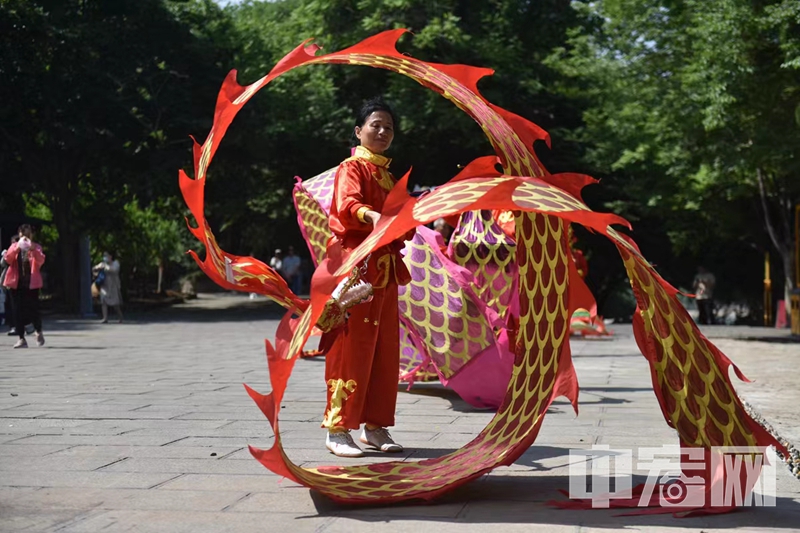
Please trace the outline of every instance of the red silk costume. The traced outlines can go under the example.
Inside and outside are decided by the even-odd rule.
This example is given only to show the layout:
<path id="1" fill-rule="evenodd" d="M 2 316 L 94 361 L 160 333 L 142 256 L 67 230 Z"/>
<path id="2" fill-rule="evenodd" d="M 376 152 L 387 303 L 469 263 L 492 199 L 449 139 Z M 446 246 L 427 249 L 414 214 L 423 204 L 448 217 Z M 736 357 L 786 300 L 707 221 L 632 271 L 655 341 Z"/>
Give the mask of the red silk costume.
<path id="1" fill-rule="evenodd" d="M 399 355 L 398 285 L 405 285 L 412 279 L 400 256 L 403 245 L 401 239 L 373 252 L 368 261 L 365 279 L 374 286 L 373 300 L 351 308 L 347 325 L 341 330 L 326 357 L 327 406 L 322 426 L 331 429 L 336 428 L 357 429 L 362 423 L 383 427 L 393 426 L 396 404 Z M 372 224 L 363 218 L 368 209 L 381 213 L 386 199 L 396 181 L 388 170 L 390 160 L 359 145 L 352 157 L 341 163 L 336 173 L 329 223 L 333 236 L 328 244 L 328 253 L 348 253 L 363 242 L 373 229 Z"/>

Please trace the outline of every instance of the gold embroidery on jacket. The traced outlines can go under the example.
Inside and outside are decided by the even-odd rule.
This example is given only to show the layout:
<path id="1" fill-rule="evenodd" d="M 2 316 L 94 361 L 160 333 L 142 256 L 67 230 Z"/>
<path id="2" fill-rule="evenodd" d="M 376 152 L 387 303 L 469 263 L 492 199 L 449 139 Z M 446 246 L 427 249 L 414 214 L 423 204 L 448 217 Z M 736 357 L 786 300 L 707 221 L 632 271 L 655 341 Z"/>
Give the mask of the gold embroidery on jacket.
<path id="1" fill-rule="evenodd" d="M 387 253 L 378 258 L 376 262 L 376 277 L 375 281 L 372 285 L 374 289 L 381 289 L 386 287 L 388 283 L 391 269 L 393 270 L 392 266 L 394 266 L 392 261 L 394 258 L 392 254 Z"/>
<path id="2" fill-rule="evenodd" d="M 391 191 L 394 186 L 396 182 L 390 173 L 385 168 L 379 167 L 378 173 L 373 172 L 372 176 L 377 182 L 380 187 L 386 191 Z"/>

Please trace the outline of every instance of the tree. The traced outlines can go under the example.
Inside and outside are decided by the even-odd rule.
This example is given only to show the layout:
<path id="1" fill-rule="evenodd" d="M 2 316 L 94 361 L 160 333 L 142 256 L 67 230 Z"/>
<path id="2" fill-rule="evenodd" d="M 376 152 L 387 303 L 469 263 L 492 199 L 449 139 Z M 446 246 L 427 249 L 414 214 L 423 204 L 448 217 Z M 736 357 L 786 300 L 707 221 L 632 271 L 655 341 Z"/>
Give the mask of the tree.
<path id="1" fill-rule="evenodd" d="M 655 214 L 663 221 L 675 251 L 696 255 L 739 241 L 764 250 L 764 231 L 781 258 L 786 289 L 793 286 L 793 246 L 789 222 L 792 207 L 800 198 L 796 150 L 800 137 L 796 118 L 800 95 L 800 77 L 798 73 L 798 8 L 796 2 L 733 0 L 706 2 L 695 0 L 607 0 L 589 3 L 573 2 L 585 22 L 573 30 L 569 45 L 556 51 L 548 63 L 574 80 L 564 90 L 585 103 L 585 128 L 580 140 L 592 143 L 586 159 L 609 176 L 613 189 L 628 201 L 613 207 L 630 212 Z M 759 217 L 762 224 L 749 223 Z"/>
<path id="2" fill-rule="evenodd" d="M 171 212 L 172 216 L 166 217 L 157 212 L 153 206 L 143 209 L 139 207 L 138 202 L 134 200 L 125 206 L 125 235 L 128 239 L 126 248 L 131 254 L 133 267 L 146 272 L 151 267 L 157 267 L 158 275 L 156 292 L 160 294 L 163 290 L 164 271 L 168 263 L 180 261 L 188 247 L 189 236 L 180 220 L 173 215 L 177 210 L 174 205 L 165 205 L 163 211 Z"/>
<path id="3" fill-rule="evenodd" d="M 250 2 L 228 7 L 243 45 L 234 62 L 241 83 L 251 83 L 265 74 L 283 56 L 305 39 L 314 37 L 326 53 L 343 48 L 381 31 L 403 26 L 414 33 L 401 39 L 400 49 L 424 60 L 473 64 L 497 68 L 498 75 L 481 83 L 488 98 L 538 122 L 545 128 L 579 123 L 579 113 L 570 100 L 550 90 L 550 80 L 561 75 L 541 63 L 555 43 L 562 43 L 577 17 L 567 4 L 558 0 L 528 2 L 516 0 L 469 2 L 451 0 L 433 3 L 414 0 L 391 2 L 348 0 L 312 1 L 288 0 L 276 2 Z M 427 185 L 441 184 L 458 172 L 458 166 L 492 150 L 476 123 L 438 95 L 401 76 L 374 69 L 333 65 L 306 67 L 282 77 L 259 94 L 239 116 L 217 157 L 226 158 L 225 150 L 257 145 L 258 150 L 237 151 L 262 172 L 261 191 L 270 190 L 276 194 L 257 203 L 266 212 L 254 213 L 254 204 L 223 224 L 233 232 L 246 235 L 243 225 L 267 218 L 277 197 L 287 206 L 290 176 L 311 176 L 340 162 L 348 153 L 354 112 L 365 99 L 381 94 L 394 105 L 401 118 L 401 128 L 392 150 L 395 174 L 401 174 L 413 163 L 412 183 Z M 571 147 L 557 141 L 556 157 L 544 154 L 554 172 L 566 167 Z M 294 227 L 293 215 L 280 213 L 271 220 L 272 227 L 282 219 Z M 262 199 L 263 195 L 249 188 L 249 198 Z M 248 138 L 235 137 L 246 130 Z M 293 228 L 285 234 L 296 238 Z M 227 216 L 234 216 L 233 210 L 226 209 Z"/>
<path id="4" fill-rule="evenodd" d="M 457 172 L 458 166 L 492 150 L 474 122 L 437 95 L 400 76 L 374 69 L 335 65 L 300 68 L 275 81 L 241 111 L 214 159 L 208 179 L 206 212 L 224 249 L 265 257 L 276 247 L 296 244 L 300 239 L 290 195 L 294 175 L 308 178 L 339 163 L 348 153 L 355 109 L 368 98 L 382 93 L 400 111 L 402 132 L 393 148 L 395 174 L 402 174 L 410 163 L 414 164 L 413 182 L 420 184 L 440 184 Z M 494 2 L 438 2 L 433 4 L 414 0 L 391 3 L 338 0 L 325 1 L 287 0 L 274 2 L 246 2 L 226 7 L 223 13 L 231 19 L 233 28 L 227 30 L 237 44 L 235 55 L 225 66 L 238 70 L 238 82 L 246 86 L 263 76 L 287 53 L 311 36 L 328 51 L 344 48 L 387 28 L 407 27 L 416 33 L 401 40 L 401 49 L 427 60 L 495 66 L 501 71 L 498 79 L 484 82 L 488 97 L 547 126 L 579 121 L 579 113 L 568 99 L 549 90 L 547 78 L 558 75 L 540 63 L 550 53 L 549 38 L 561 42 L 577 17 L 568 6 L 557 0 L 534 3 L 516 1 Z M 550 159 L 553 168 L 566 160 L 564 142 Z M 537 37 L 526 30 L 532 23 L 541 27 Z M 191 130 L 202 140 L 208 129 Z"/>
<path id="5" fill-rule="evenodd" d="M 0 0 L 0 98 L 5 103 L 0 110 L 0 146 L 2 174 L 14 178 L 14 195 L 35 194 L 51 213 L 59 237 L 57 255 L 63 268 L 61 282 L 66 302 L 74 308 L 78 301 L 77 243 L 80 234 L 121 228 L 123 206 L 137 194 L 147 203 L 160 196 L 176 194 L 175 169 L 185 164 L 190 146 L 186 133 L 209 127 L 208 114 L 230 53 L 207 35 L 225 21 L 221 11 L 209 0 L 186 3 L 147 0 Z M 201 21 L 190 17 L 205 10 Z"/>

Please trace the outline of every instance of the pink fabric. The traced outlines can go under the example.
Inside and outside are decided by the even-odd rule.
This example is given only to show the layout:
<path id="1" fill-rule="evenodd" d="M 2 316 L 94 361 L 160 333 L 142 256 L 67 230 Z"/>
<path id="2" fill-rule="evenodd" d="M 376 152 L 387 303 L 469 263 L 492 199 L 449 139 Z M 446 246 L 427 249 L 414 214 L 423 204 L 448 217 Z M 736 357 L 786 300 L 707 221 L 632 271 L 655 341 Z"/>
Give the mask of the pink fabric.
<path id="1" fill-rule="evenodd" d="M 32 243 L 29 253 L 31 268 L 30 289 L 39 289 L 43 286 L 43 282 L 40 269 L 45 260 L 45 256 L 40 245 L 36 243 Z M 17 289 L 19 278 L 19 266 L 17 261 L 20 250 L 17 243 L 13 243 L 6 253 L 5 260 L 9 265 L 4 282 L 4 286 L 11 289 Z"/>
<path id="2" fill-rule="evenodd" d="M 515 355 L 509 346 L 508 331 L 502 330 L 496 343 L 489 346 L 482 352 L 475 356 L 455 375 L 450 379 L 447 385 L 454 390 L 466 401 L 475 407 L 489 409 L 496 409 L 501 406 L 506 395 L 510 380 L 512 375 Z"/>

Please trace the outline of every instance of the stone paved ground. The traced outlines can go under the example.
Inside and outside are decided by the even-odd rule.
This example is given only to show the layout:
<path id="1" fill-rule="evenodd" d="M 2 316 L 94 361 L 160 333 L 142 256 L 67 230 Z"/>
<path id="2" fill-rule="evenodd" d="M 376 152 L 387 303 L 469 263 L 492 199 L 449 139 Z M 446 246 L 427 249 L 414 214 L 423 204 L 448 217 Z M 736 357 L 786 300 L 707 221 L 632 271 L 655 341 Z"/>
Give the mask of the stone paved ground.
<path id="1" fill-rule="evenodd" d="M 800 530 L 800 484 L 781 464 L 777 474 L 778 506 L 713 517 L 678 519 L 667 516 L 618 517 L 611 510 L 567 511 L 546 507 L 545 501 L 561 497 L 556 490 L 568 488 L 568 451 L 602 443 L 613 447 L 656 446 L 678 442 L 660 414 L 644 359 L 637 351 L 628 326 L 618 326 L 615 340 L 573 341 L 573 355 L 581 386 L 581 411 L 577 419 L 563 400 L 557 401 L 544 423 L 536 444 L 511 467 L 503 467 L 431 504 L 357 508 L 339 506 L 288 481 L 281 482 L 249 456 L 246 444 L 269 448 L 272 438 L 267 422 L 242 389 L 243 381 L 264 393 L 269 390 L 262 338 L 273 336 L 278 316 L 265 303 L 230 295 L 206 296 L 189 304 L 107 326 L 76 320 L 46 321 L 47 347 L 11 351 L 11 337 L 0 349 L 0 531 L 120 532 L 374 531 L 596 531 L 622 529 L 655 531 Z M 800 388 L 797 384 L 800 345 L 736 340 L 744 329 L 712 328 L 708 332 L 756 383 L 737 385 L 741 394 L 793 443 L 800 443 Z M 434 457 L 460 447 L 480 431 L 492 414 L 475 410 L 439 385 L 422 385 L 399 393 L 396 438 L 407 446 L 406 460 Z M 298 464 L 313 465 L 344 462 L 326 453 L 318 424 L 323 408 L 323 359 L 298 361 L 285 401 L 282 422 L 288 455 Z M 373 453 L 367 460 L 384 460 Z"/>

